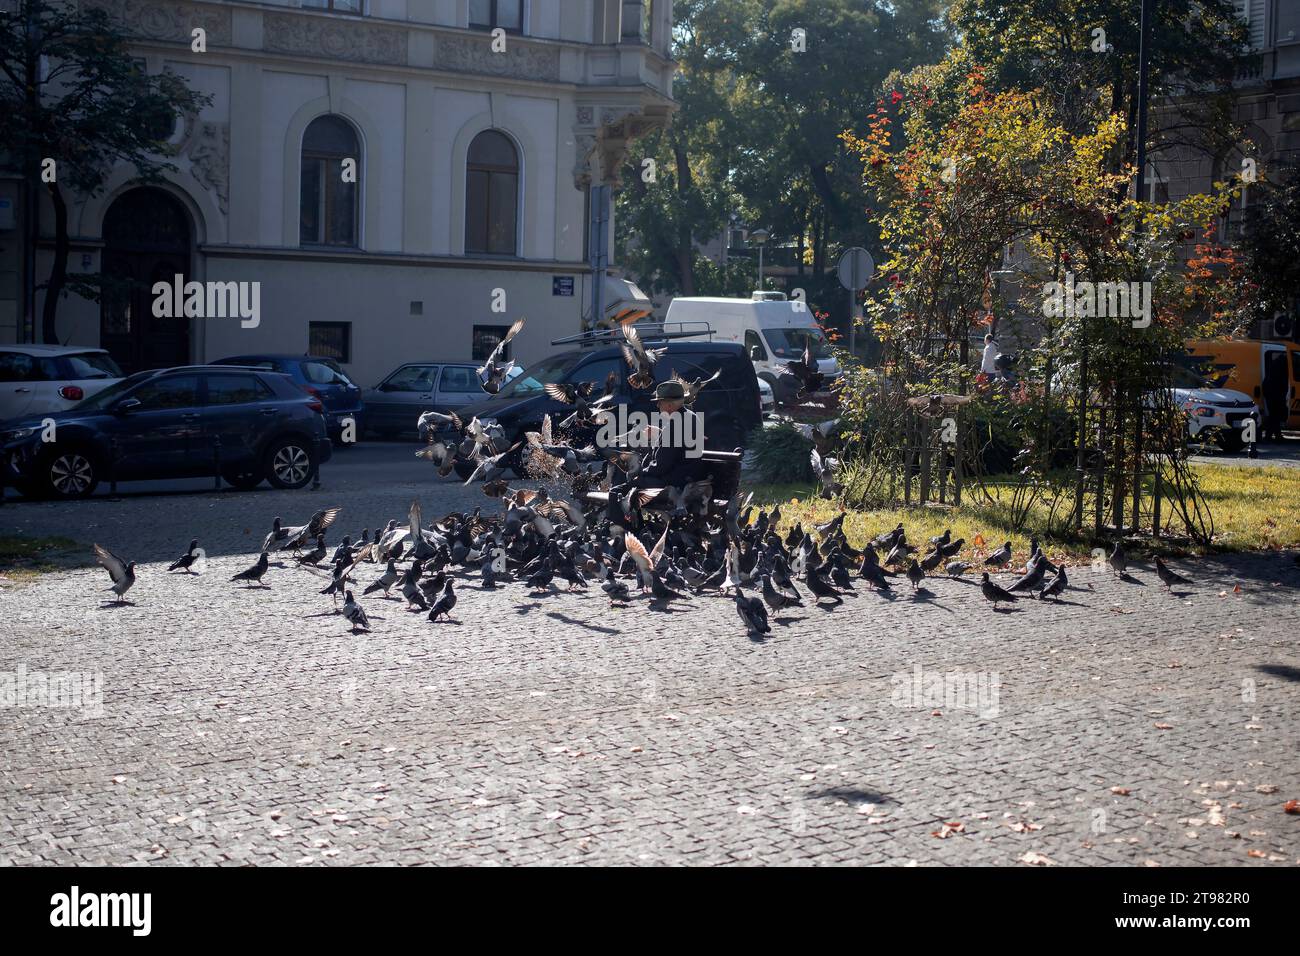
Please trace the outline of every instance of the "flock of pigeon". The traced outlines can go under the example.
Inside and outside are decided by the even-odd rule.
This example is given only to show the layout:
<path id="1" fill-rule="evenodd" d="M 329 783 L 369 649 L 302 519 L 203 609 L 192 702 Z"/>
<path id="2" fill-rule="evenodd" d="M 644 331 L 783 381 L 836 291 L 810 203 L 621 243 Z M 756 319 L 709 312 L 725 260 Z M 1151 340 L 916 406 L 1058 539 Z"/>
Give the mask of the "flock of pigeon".
<path id="1" fill-rule="evenodd" d="M 909 542 L 902 524 L 876 537 L 859 550 L 851 546 L 843 531 L 844 511 L 807 533 L 798 522 L 780 534 L 780 505 L 770 511 L 732 500 L 724 508 L 645 512 L 640 534 L 610 524 L 601 507 L 578 507 L 543 488 L 515 490 L 501 496 L 502 514 L 451 513 L 425 526 L 419 502 L 412 503 L 404 524 L 394 519 L 372 537 L 366 528 L 355 542 L 347 535 L 332 550 L 326 543 L 327 531 L 336 524 L 340 508 L 317 511 L 304 526 L 287 527 L 276 517 L 254 565 L 230 578 L 232 583 L 264 587 L 271 567 L 306 569 L 329 580 L 319 594 L 328 595 L 355 632 L 370 629 L 370 619 L 352 588 L 367 580 L 361 595 L 403 601 L 408 612 L 426 612 L 430 622 L 453 621 L 457 586 L 477 578 L 483 590 L 518 583 L 531 596 L 599 587 L 612 605 L 625 605 L 647 592 L 652 609 L 711 596 L 730 597 L 748 634 L 760 637 L 771 630 L 767 613 L 831 602 L 836 606 L 860 583 L 887 594 L 905 578 L 916 592 L 934 571 L 958 578 L 976 566 L 959 558 L 966 544 L 948 532 L 930 539 L 925 553 Z M 1065 565 L 1051 562 L 1034 541 L 1024 570 L 1008 588 L 995 583 L 989 574 L 1012 565 L 1011 542 L 980 559 L 982 593 L 995 609 L 1024 597 L 1058 600 L 1070 585 Z M 135 567 L 96 543 L 95 557 L 108 570 L 119 605 L 135 581 Z M 195 539 L 167 571 L 196 574 L 204 555 Z M 1156 558 L 1156 572 L 1165 587 L 1191 583 Z M 1107 560 L 1112 570 L 1124 577 L 1128 564 L 1122 545 L 1117 544 Z"/>
<path id="2" fill-rule="evenodd" d="M 456 583 L 477 576 L 484 590 L 519 583 L 531 594 L 599 587 L 612 604 L 626 604 L 648 591 L 652 608 L 714 594 L 730 597 L 749 635 L 770 633 L 768 613 L 830 601 L 835 606 L 862 581 L 879 592 L 890 592 L 901 575 L 916 592 L 938 568 L 955 579 L 982 562 L 981 592 L 995 609 L 1026 596 L 1058 600 L 1070 585 L 1065 566 L 1052 563 L 1034 541 L 1023 573 L 1007 589 L 992 581 L 989 571 L 1009 568 L 1013 559 L 1011 542 L 987 555 L 972 550 L 970 562 L 961 560 L 965 539 L 952 540 L 950 531 L 930 539 L 925 551 L 909 542 L 902 523 L 856 550 L 843 532 L 845 511 L 807 533 L 798 522 L 781 534 L 780 506 L 769 511 L 738 500 L 716 501 L 710 478 L 677 487 L 650 488 L 637 481 L 643 457 L 621 440 L 608 449 L 582 442 L 611 410 L 617 378 L 611 374 L 597 398 L 598 382 L 546 385 L 547 394 L 574 409 L 554 428 L 548 415 L 539 429 L 508 448 L 498 427 L 430 411 L 418 418 L 426 444 L 416 455 L 435 463 L 444 477 L 460 464 L 473 468 L 466 483 L 479 482 L 500 513 L 451 513 L 425 526 L 419 502 L 412 503 L 403 523 L 394 518 L 372 537 L 369 528 L 331 548 L 325 540 L 341 509 L 320 510 L 301 526 L 287 527 L 276 517 L 255 563 L 230 581 L 263 588 L 270 568 L 299 567 L 329 580 L 322 590 L 356 631 L 370 629 L 370 620 L 352 588 L 369 568 L 374 570 L 360 594 L 404 601 L 408 611 L 427 612 L 430 622 L 455 621 Z M 646 348 L 632 324 L 622 325 L 629 384 L 638 390 L 654 387 L 653 368 L 665 350 Z M 485 392 L 499 392 L 514 363 L 503 361 L 504 349 L 524 327 L 520 318 L 478 372 Z M 110 575 L 118 605 L 135 582 L 136 566 L 96 543 L 95 556 Z M 816 363 L 808 351 L 786 369 L 801 394 L 821 387 Z M 538 489 L 512 489 L 505 479 L 507 458 L 517 451 L 528 472 L 543 480 Z M 837 493 L 837 460 L 813 450 L 812 461 L 826 498 Z M 193 574 L 205 559 L 196 539 L 167 571 Z M 615 523 L 603 502 L 587 493 L 619 485 Z M 713 378 L 690 382 L 677 378 L 689 406 Z M 1156 559 L 1157 574 L 1166 586 L 1190 583 Z M 1121 544 L 1116 544 L 1108 563 L 1122 577 L 1128 566 Z M 438 440 L 449 428 L 457 433 L 455 440 Z M 570 498 L 552 494 L 564 486 Z"/>

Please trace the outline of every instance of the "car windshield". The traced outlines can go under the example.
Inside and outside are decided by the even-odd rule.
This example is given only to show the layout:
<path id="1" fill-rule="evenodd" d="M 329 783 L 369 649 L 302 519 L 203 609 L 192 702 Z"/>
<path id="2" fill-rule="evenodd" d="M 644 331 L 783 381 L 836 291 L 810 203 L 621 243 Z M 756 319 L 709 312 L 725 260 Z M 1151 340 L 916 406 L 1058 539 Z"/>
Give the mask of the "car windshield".
<path id="1" fill-rule="evenodd" d="M 527 369 L 507 385 L 497 394 L 502 397 L 523 397 L 541 392 L 545 385 L 562 381 L 570 369 L 580 360 L 581 356 L 563 355 L 545 360 Z"/>
<path id="2" fill-rule="evenodd" d="M 110 355 L 100 352 L 90 352 L 86 353 L 70 354 L 64 357 L 71 367 L 73 379 L 81 380 L 88 380 L 110 378 L 122 378 L 122 372 Z"/>
<path id="3" fill-rule="evenodd" d="M 829 344 L 821 329 L 814 327 L 780 328 L 764 329 L 763 333 L 773 353 L 778 357 L 785 359 L 792 359 L 802 356 L 805 349 L 810 347 L 813 359 L 829 358 L 830 354 Z"/>
<path id="4" fill-rule="evenodd" d="M 110 385 L 74 406 L 78 410 L 100 410 L 105 409 L 119 399 L 128 391 L 155 373 L 151 371 L 145 371 L 136 373 Z"/>
<path id="5" fill-rule="evenodd" d="M 1178 360 L 1172 365 L 1172 379 L 1174 387 L 1199 389 L 1223 387 L 1228 378 L 1233 366 L 1229 365 L 1215 365 L 1210 358 L 1189 355 Z"/>
<path id="6" fill-rule="evenodd" d="M 314 384 L 351 386 L 352 382 L 337 363 L 330 359 L 313 359 L 302 363 L 303 374 L 309 383 Z"/>

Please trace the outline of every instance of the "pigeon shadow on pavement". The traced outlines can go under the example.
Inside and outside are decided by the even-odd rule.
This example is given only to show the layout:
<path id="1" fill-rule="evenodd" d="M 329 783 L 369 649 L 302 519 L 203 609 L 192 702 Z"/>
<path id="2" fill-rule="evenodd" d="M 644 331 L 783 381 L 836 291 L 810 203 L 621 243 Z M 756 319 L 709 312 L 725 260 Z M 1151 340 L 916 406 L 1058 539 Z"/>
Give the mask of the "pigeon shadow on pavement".
<path id="1" fill-rule="evenodd" d="M 922 587 L 913 592 L 911 599 L 913 603 L 919 603 L 939 608 L 949 613 L 955 613 L 952 609 L 936 600 L 937 594 L 924 587 Z"/>
<path id="2" fill-rule="evenodd" d="M 1045 599 L 1038 599 L 1040 602 L 1045 604 L 1050 602 L 1057 605 L 1088 608 L 1086 607 L 1090 606 L 1079 602 L 1070 601 L 1057 598 L 1051 598 Z"/>
<path id="3" fill-rule="evenodd" d="M 789 625 L 802 622 L 806 620 L 805 618 L 797 617 L 772 617 L 770 622 L 783 627 L 788 627 Z"/>
<path id="4" fill-rule="evenodd" d="M 1125 572 L 1119 575 L 1119 579 L 1124 582 L 1141 586 L 1146 586 L 1145 582 L 1133 576 L 1129 572 Z"/>
<path id="5" fill-rule="evenodd" d="M 107 609 L 119 609 L 125 607 L 136 607 L 135 602 L 127 601 L 108 601 L 100 605 L 100 610 Z"/>
<path id="6" fill-rule="evenodd" d="M 861 803 L 884 804 L 899 806 L 899 802 L 885 793 L 865 788 L 841 786 L 817 791 L 811 791 L 806 794 L 809 799 L 830 800 L 843 800 L 850 803 Z"/>
<path id="7" fill-rule="evenodd" d="M 1288 665 L 1265 664 L 1257 665 L 1255 669 L 1263 673 L 1286 680 L 1296 682 L 1300 682 L 1300 668 Z"/>
<path id="8" fill-rule="evenodd" d="M 604 627 L 574 618 L 562 613 L 556 612 L 546 612 L 546 616 L 563 623 L 578 626 L 599 633 L 613 635 L 617 635 L 623 633 L 616 629 Z"/>
<path id="9" fill-rule="evenodd" d="M 648 607 L 652 610 L 667 614 L 680 613 L 688 610 L 685 608 L 678 610 L 673 607 L 673 602 L 652 598 L 648 603 Z"/>

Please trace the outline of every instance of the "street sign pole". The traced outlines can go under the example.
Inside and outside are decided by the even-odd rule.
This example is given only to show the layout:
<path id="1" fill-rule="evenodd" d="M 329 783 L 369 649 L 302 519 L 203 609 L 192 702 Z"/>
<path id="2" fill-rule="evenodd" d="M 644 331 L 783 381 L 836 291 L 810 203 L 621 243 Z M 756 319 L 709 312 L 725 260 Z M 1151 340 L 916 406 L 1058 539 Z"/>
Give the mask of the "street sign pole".
<path id="1" fill-rule="evenodd" d="M 868 250 L 860 247 L 854 247 L 844 251 L 837 264 L 837 273 L 842 286 L 849 291 L 849 313 L 850 323 L 849 346 L 850 355 L 855 353 L 857 313 L 856 294 L 866 288 L 875 272 L 875 263 Z"/>

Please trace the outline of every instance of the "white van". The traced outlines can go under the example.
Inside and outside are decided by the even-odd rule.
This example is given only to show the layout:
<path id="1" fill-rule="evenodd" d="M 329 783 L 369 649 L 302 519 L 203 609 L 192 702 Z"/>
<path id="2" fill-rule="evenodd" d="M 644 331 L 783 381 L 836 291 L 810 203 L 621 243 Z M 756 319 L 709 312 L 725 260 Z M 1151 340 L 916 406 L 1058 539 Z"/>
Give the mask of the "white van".
<path id="1" fill-rule="evenodd" d="M 743 345 L 754 363 L 758 377 L 772 386 L 778 403 L 791 400 L 789 384 L 780 381 L 783 366 L 788 362 L 800 360 L 807 346 L 827 380 L 821 390 L 806 400 L 823 401 L 830 398 L 830 384 L 841 373 L 825 334 L 815 322 L 812 312 L 804 302 L 788 300 L 783 293 L 756 291 L 751 299 L 696 297 L 677 297 L 670 302 L 665 319 L 666 327 L 676 323 L 692 323 L 679 326 L 683 331 L 706 321 L 711 328 L 714 341 L 736 342 Z"/>

